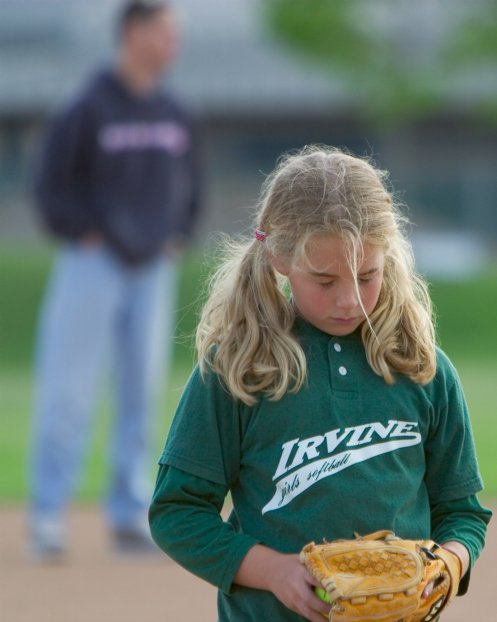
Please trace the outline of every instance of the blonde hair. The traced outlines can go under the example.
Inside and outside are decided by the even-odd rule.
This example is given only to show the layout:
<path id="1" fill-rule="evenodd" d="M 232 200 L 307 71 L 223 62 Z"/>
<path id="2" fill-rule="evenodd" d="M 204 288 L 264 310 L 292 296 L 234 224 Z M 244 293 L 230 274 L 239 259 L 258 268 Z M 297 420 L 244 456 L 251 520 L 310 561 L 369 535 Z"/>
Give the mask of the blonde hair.
<path id="1" fill-rule="evenodd" d="M 385 260 L 382 285 L 377 306 L 362 325 L 361 334 L 368 362 L 373 371 L 392 385 L 395 372 L 406 375 L 415 382 L 425 384 L 435 375 L 435 340 L 431 303 L 426 284 L 415 272 L 412 250 L 404 232 L 406 221 L 394 204 L 392 194 L 387 188 L 387 173 L 376 168 L 366 159 L 355 157 L 335 148 L 310 145 L 297 153 L 284 155 L 264 183 L 254 225 L 267 234 L 264 242 L 255 238 L 229 243 L 224 260 L 210 282 L 210 295 L 201 315 L 196 337 L 201 372 L 211 369 L 218 374 L 229 392 L 248 406 L 256 402 L 256 394 L 262 391 L 269 399 L 278 400 L 288 391 L 297 392 L 306 380 L 306 356 L 292 330 L 296 314 L 285 288 L 285 279 L 276 272 L 271 262 L 272 257 L 281 258 L 293 265 L 306 258 L 310 240 L 313 236 L 326 234 L 339 237 L 347 243 L 349 263 L 357 280 L 357 267 L 364 242 L 382 249 Z"/>

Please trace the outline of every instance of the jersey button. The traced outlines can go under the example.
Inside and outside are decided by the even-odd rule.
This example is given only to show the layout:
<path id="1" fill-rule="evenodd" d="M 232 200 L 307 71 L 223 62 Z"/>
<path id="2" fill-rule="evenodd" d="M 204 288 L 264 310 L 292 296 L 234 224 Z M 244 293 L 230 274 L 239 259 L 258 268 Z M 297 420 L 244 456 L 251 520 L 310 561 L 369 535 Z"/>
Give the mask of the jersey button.
<path id="1" fill-rule="evenodd" d="M 347 374 L 347 370 L 344 366 L 340 366 L 338 370 L 340 374 L 340 375 L 345 376 Z"/>
<path id="2" fill-rule="evenodd" d="M 336 352 L 341 352 L 342 348 L 340 344 L 338 343 L 334 343 L 334 348 Z"/>

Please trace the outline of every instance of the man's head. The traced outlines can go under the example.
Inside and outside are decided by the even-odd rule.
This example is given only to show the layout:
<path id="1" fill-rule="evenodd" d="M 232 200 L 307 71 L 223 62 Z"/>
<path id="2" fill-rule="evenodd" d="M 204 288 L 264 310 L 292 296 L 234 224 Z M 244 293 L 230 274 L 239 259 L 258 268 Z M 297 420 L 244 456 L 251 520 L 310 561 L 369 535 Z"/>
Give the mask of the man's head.
<path id="1" fill-rule="evenodd" d="M 121 44 L 125 53 L 132 57 L 134 63 L 140 65 L 145 70 L 153 74 L 159 75 L 169 64 L 175 55 L 178 43 L 178 34 L 173 12 L 168 2 L 164 0 L 131 0 L 125 4 L 121 12 L 119 22 L 119 32 Z"/>

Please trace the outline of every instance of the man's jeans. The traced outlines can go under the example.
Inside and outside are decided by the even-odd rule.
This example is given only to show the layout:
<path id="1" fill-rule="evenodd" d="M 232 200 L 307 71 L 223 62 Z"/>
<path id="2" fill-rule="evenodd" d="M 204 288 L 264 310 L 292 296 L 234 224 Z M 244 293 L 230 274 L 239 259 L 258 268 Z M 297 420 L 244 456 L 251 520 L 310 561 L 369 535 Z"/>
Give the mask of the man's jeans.
<path id="1" fill-rule="evenodd" d="M 62 250 L 57 260 L 41 313 L 36 365 L 36 381 L 31 462 L 31 521 L 41 517 L 60 519 L 78 484 L 81 465 L 86 454 L 99 390 L 110 361 L 114 371 L 116 414 L 110 434 L 109 463 L 110 475 L 106 506 L 111 526 L 127 527 L 142 519 L 148 506 L 151 487 L 150 470 L 153 412 L 160 381 L 164 379 L 171 346 L 176 298 L 176 266 L 162 257 L 139 267 L 127 267 L 105 248 L 70 246 Z"/>

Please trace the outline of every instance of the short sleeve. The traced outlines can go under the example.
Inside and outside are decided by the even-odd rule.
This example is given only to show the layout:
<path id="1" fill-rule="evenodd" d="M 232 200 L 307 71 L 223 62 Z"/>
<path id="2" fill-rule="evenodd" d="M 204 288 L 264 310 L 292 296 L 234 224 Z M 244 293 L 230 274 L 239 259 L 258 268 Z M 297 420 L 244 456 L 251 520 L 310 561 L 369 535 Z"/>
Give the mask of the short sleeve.
<path id="1" fill-rule="evenodd" d="M 164 450 L 158 463 L 177 468 L 198 477 L 229 487 L 237 479 L 240 459 L 241 432 L 239 407 L 222 385 L 217 375 L 211 371 L 202 375 L 197 365 L 186 386 L 178 406 Z"/>
<path id="2" fill-rule="evenodd" d="M 457 372 L 444 354 L 439 351 L 439 368 L 435 381 L 436 397 L 432 425 L 425 445 L 426 465 L 425 479 L 431 504 L 456 499 L 480 492 L 484 486 L 479 472 L 473 436 L 466 402 Z"/>

